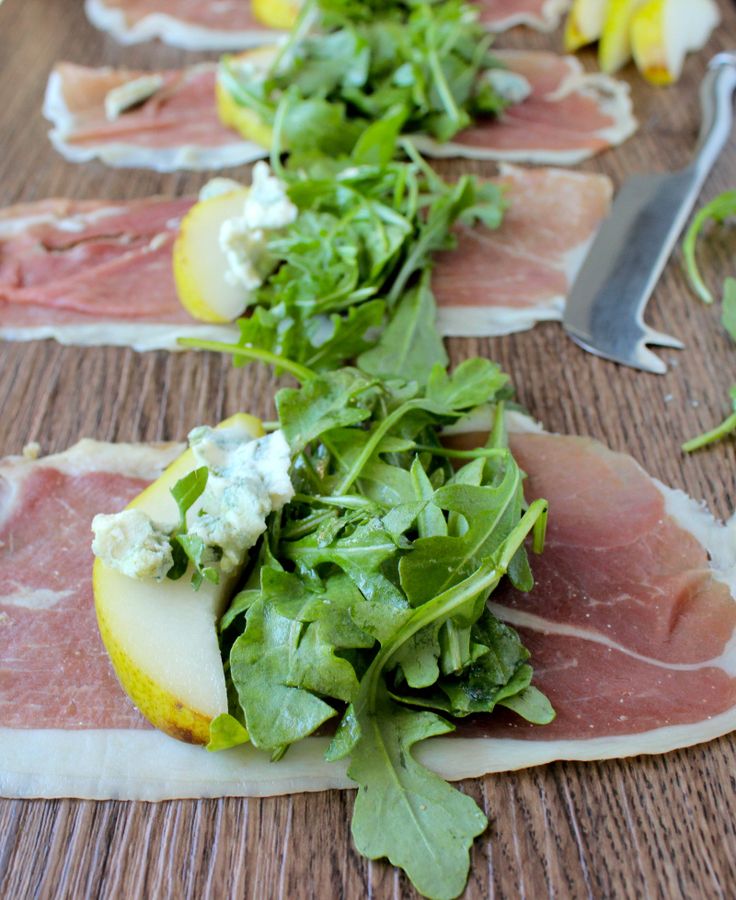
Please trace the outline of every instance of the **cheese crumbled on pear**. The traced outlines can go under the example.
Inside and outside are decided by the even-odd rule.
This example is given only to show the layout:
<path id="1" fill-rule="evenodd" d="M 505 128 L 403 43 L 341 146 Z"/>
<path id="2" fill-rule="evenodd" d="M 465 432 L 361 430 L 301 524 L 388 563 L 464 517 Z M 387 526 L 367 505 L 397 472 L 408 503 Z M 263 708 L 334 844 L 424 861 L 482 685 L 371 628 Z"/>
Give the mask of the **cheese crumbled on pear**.
<path id="1" fill-rule="evenodd" d="M 173 564 L 173 558 L 168 529 L 157 525 L 144 511 L 133 508 L 111 515 L 99 514 L 94 517 L 92 524 L 94 535 L 92 547 L 93 553 L 107 565 L 132 578 L 141 579 L 152 578 L 157 581 L 162 581 Z"/>

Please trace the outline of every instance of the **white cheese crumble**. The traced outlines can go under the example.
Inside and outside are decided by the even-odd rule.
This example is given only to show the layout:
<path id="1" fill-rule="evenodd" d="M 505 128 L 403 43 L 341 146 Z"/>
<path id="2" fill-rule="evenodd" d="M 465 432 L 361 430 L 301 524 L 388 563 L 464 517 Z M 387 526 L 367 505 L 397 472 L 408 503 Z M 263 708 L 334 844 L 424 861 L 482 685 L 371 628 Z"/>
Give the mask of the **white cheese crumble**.
<path id="1" fill-rule="evenodd" d="M 484 71 L 479 78 L 485 80 L 501 98 L 512 104 L 520 103 L 531 95 L 532 91 L 531 84 L 524 76 L 504 69 L 496 68 Z"/>
<path id="2" fill-rule="evenodd" d="M 281 509 L 293 496 L 294 492 L 289 475 L 290 453 L 288 445 L 281 431 L 244 443 L 231 430 L 203 427 L 194 430 L 189 437 L 191 447 L 199 465 L 205 465 L 210 469 L 207 485 L 201 499 L 202 514 L 192 519 L 189 525 L 189 534 L 198 536 L 206 545 L 220 547 L 222 551 L 220 566 L 223 572 L 230 571 L 242 563 L 245 551 L 254 545 L 266 527 L 266 518 L 271 511 Z"/>
<path id="3" fill-rule="evenodd" d="M 120 85 L 107 92 L 104 102 L 105 114 L 108 121 L 114 121 L 124 112 L 134 106 L 148 99 L 163 87 L 165 81 L 160 74 L 145 75 Z"/>
<path id="4" fill-rule="evenodd" d="M 173 564 L 173 557 L 169 541 L 168 530 L 154 523 L 146 513 L 138 509 L 128 509 L 116 514 L 109 515 L 99 514 L 93 519 L 92 528 L 94 535 L 92 546 L 93 553 L 107 565 L 130 577 L 139 579 L 150 578 L 162 581 Z"/>
<path id="5" fill-rule="evenodd" d="M 243 185 L 236 180 L 224 177 L 215 177 L 206 182 L 204 186 L 200 189 L 198 196 L 198 201 L 204 201 L 230 193 L 243 190 Z"/>
<path id="6" fill-rule="evenodd" d="M 289 473 L 291 463 L 289 446 L 281 430 L 254 440 L 243 426 L 237 424 L 217 430 L 206 425 L 195 429 L 188 436 L 197 467 L 206 466 L 209 471 L 207 485 L 201 497 L 188 513 L 188 534 L 198 536 L 208 548 L 221 548 L 220 570 L 226 574 L 242 564 L 246 553 L 266 529 L 266 519 L 270 512 L 279 510 L 295 495 Z M 93 552 L 107 565 L 133 578 L 162 580 L 173 564 L 170 540 L 171 527 L 156 523 L 143 510 L 131 509 L 115 515 L 97 515 L 91 524 L 94 532 Z"/>
<path id="7" fill-rule="evenodd" d="M 273 269 L 274 261 L 267 252 L 267 231 L 281 229 L 293 223 L 298 215 L 298 209 L 287 196 L 285 183 L 272 174 L 267 163 L 260 161 L 254 166 L 251 187 L 245 200 L 242 215 L 225 220 L 220 227 L 219 238 L 220 247 L 226 259 L 228 267 L 225 278 L 230 285 L 242 287 L 250 292 L 258 288 Z"/>

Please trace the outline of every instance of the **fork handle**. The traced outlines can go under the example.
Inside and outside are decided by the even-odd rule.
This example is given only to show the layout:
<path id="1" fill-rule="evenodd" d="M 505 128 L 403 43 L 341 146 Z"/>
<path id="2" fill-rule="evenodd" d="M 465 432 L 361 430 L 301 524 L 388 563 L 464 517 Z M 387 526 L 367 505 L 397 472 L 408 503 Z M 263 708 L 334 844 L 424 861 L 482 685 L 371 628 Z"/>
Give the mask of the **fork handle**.
<path id="1" fill-rule="evenodd" d="M 733 123 L 733 95 L 736 88 L 736 53 L 729 52 L 716 55 L 710 62 L 708 71 L 701 85 L 700 96 L 702 123 L 692 167 L 695 171 L 699 191 L 731 135 Z"/>

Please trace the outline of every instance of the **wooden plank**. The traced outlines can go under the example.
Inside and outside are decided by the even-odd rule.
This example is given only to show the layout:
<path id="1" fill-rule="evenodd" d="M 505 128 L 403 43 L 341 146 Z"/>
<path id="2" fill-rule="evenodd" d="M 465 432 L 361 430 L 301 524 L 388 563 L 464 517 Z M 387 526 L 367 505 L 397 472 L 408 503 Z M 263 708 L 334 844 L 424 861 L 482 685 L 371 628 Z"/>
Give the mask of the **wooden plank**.
<path id="1" fill-rule="evenodd" d="M 382 863 L 369 863 L 352 851 L 348 830 L 353 794 L 336 792 L 259 800 L 176 801 L 159 804 L 75 801 L 0 801 L 0 897 L 161 897 L 334 898 L 366 896 L 377 899 L 415 896 L 404 878 Z M 736 877 L 736 744 L 733 737 L 665 756 L 586 765 L 566 763 L 463 783 L 463 787 L 490 813 L 491 827 L 474 848 L 467 897 L 615 897 L 710 898 L 732 896 Z M 477 354 L 493 357 L 512 373 L 521 401 L 551 429 L 591 434 L 637 457 L 654 475 L 707 501 L 724 517 L 734 508 L 736 448 L 732 442 L 688 459 L 679 454 L 680 440 L 716 423 L 725 409 L 736 358 L 718 322 L 718 309 L 706 309 L 690 296 L 677 259 L 669 266 L 650 308 L 651 324 L 686 339 L 685 353 L 664 352 L 673 367 L 661 378 L 622 369 L 578 351 L 552 323 L 528 333 L 492 340 L 450 340 L 453 360 Z M 122 349 L 77 349 L 41 342 L 2 346 L 0 454 L 18 452 L 27 441 L 38 440 L 45 451 L 61 450 L 83 435 L 109 440 L 180 439 L 192 425 L 244 409 L 271 416 L 274 381 L 266 369 L 234 370 L 228 361 L 208 354 L 138 354 Z M 60 0 L 5 0 L 0 9 L 0 204 L 55 195 L 116 198 L 192 192 L 208 178 L 207 173 L 120 172 L 99 165 L 71 166 L 56 156 L 48 144 L 39 110 L 48 69 L 56 59 L 146 67 L 175 65 L 195 57 L 157 44 L 121 48 L 87 25 L 80 7 Z M 677 167 L 687 160 L 698 130 L 697 88 L 708 53 L 689 60 L 680 86 L 657 92 L 629 75 L 643 130 L 623 147 L 583 166 L 612 176 L 617 184 L 633 172 Z M 733 238 L 717 232 L 699 254 L 714 287 L 733 269 Z M 732 143 L 706 186 L 706 199 L 736 182 L 736 148 Z M 736 38 L 736 12 L 723 0 L 724 21 L 709 50 L 730 49 Z M 501 39 L 503 45 L 549 46 L 557 40 L 524 32 Z M 443 163 L 446 174 L 468 169 L 490 174 L 492 165 Z"/>

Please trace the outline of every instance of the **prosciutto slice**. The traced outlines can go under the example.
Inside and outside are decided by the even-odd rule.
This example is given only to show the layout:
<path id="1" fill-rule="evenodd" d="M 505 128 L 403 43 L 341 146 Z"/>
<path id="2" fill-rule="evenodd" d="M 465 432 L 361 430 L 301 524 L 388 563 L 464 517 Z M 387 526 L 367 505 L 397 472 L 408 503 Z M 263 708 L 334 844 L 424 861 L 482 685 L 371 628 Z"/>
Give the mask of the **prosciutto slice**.
<path id="1" fill-rule="evenodd" d="M 103 68 L 96 69 L 63 62 L 56 65 L 49 78 L 44 101 L 44 114 L 54 125 L 48 136 L 55 148 L 69 161 L 82 163 L 96 158 L 112 166 L 149 168 L 159 171 L 218 169 L 240 165 L 262 157 L 265 152 L 260 145 L 244 141 L 219 121 L 214 100 L 216 64 L 206 63 L 179 70 L 159 71 L 164 85 L 147 100 L 110 121 L 106 117 L 104 103 L 108 91 L 134 81 L 147 73 L 137 70 Z"/>
<path id="2" fill-rule="evenodd" d="M 519 25 L 526 25 L 541 31 L 553 31 L 559 24 L 562 16 L 571 4 L 570 0 L 480 0 L 476 4 L 480 10 L 480 19 L 491 31 L 500 32 Z"/>
<path id="3" fill-rule="evenodd" d="M 500 228 L 495 230 L 480 227 L 460 229 L 458 248 L 439 256 L 433 275 L 432 285 L 438 302 L 438 325 L 443 334 L 449 336 L 494 336 L 520 331 L 540 321 L 561 319 L 567 295 L 600 223 L 609 211 L 613 186 L 608 177 L 558 169 L 525 169 L 502 164 L 497 182 L 505 187 L 510 204 Z"/>
<path id="4" fill-rule="evenodd" d="M 432 740 L 419 748 L 420 759 L 445 777 L 457 779 L 563 759 L 592 760 L 663 752 L 713 739 L 736 728 L 736 526 L 717 524 L 699 504 L 653 480 L 630 457 L 614 453 L 591 439 L 544 434 L 524 419 L 512 439 L 514 451 L 529 474 L 527 496 L 545 495 L 552 504 L 546 552 L 533 560 L 537 584 L 528 596 L 506 589 L 494 595 L 494 612 L 520 630 L 533 655 L 536 683 L 550 695 L 558 714 L 552 726 L 532 727 L 497 714 L 461 723 L 457 736 Z M 0 685 L 0 793 L 6 796 L 68 796 L 156 800 L 174 797 L 272 794 L 350 786 L 343 765 L 322 760 L 328 738 L 303 740 L 276 765 L 250 747 L 212 755 L 145 727 L 106 668 L 91 609 L 89 523 L 94 511 L 120 509 L 180 448 L 82 443 L 65 453 L 39 461 L 9 459 L 0 465 L 0 566 L 7 588 L 0 602 L 0 656 L 4 661 Z M 467 434 L 452 440 L 469 443 Z"/>
<path id="5" fill-rule="evenodd" d="M 239 50 L 271 41 L 282 32 L 264 26 L 253 15 L 249 0 L 134 0 L 85 0 L 85 9 L 91 24 L 110 33 L 119 43 L 130 44 L 158 38 L 168 44 L 190 50 Z M 545 31 L 553 30 L 558 24 L 562 14 L 570 4 L 568 0 L 478 0 L 480 19 L 491 31 L 498 32 L 523 24 Z"/>
<path id="6" fill-rule="evenodd" d="M 269 155 L 262 146 L 244 140 L 219 122 L 215 106 L 215 65 L 209 64 L 160 72 L 165 86 L 144 102 L 111 122 L 105 117 L 104 100 L 109 90 L 142 77 L 142 71 L 92 69 L 60 62 L 49 77 L 43 113 L 54 124 L 49 136 L 56 149 L 72 162 L 98 158 L 111 165 L 144 167 L 162 171 L 181 169 L 215 169 L 242 164 Z M 461 157 L 569 166 L 628 139 L 636 128 L 627 84 L 601 74 L 585 74 L 576 58 L 538 51 L 499 51 L 498 55 L 508 67 L 530 81 L 531 95 L 498 118 L 461 132 L 451 143 L 439 144 L 425 136 L 415 136 L 416 145 L 430 156 Z"/>
<path id="7" fill-rule="evenodd" d="M 160 348 L 177 349 L 176 338 L 186 334 L 231 338 L 234 330 L 194 321 L 178 302 L 171 266 L 172 247 L 181 219 L 194 200 L 153 198 L 127 202 L 50 200 L 14 206 L 0 212 L 0 337 L 16 341 L 52 337 L 63 343 L 128 345 L 140 350 Z"/>
<path id="8" fill-rule="evenodd" d="M 181 216 L 190 208 L 194 198 L 173 199 L 152 198 L 125 203 L 53 200 L 15 206 L 0 212 L 0 337 L 17 340 L 53 337 L 65 343 L 130 345 L 137 349 L 177 349 L 176 339 L 186 333 L 232 340 L 236 327 L 202 325 L 190 317 L 179 304 L 171 270 L 171 248 Z M 458 249 L 440 255 L 432 280 L 439 307 L 438 323 L 443 335 L 491 336 L 522 330 L 541 320 L 561 318 L 568 289 L 611 199 L 611 183 L 606 177 L 551 169 L 526 170 L 504 165 L 497 181 L 506 187 L 510 205 L 500 229 L 460 229 Z"/>
<path id="9" fill-rule="evenodd" d="M 530 96 L 524 101 L 509 108 L 498 121 L 489 120 L 462 131 L 450 142 L 441 145 L 424 135 L 415 138 L 418 147 L 429 156 L 454 157 L 563 165 L 574 165 L 610 147 L 620 145 L 636 131 L 637 123 L 633 115 L 629 88 L 627 84 L 600 73 L 584 73 L 578 58 L 540 51 L 504 50 L 495 54 L 511 70 L 526 78 L 532 89 Z"/>

